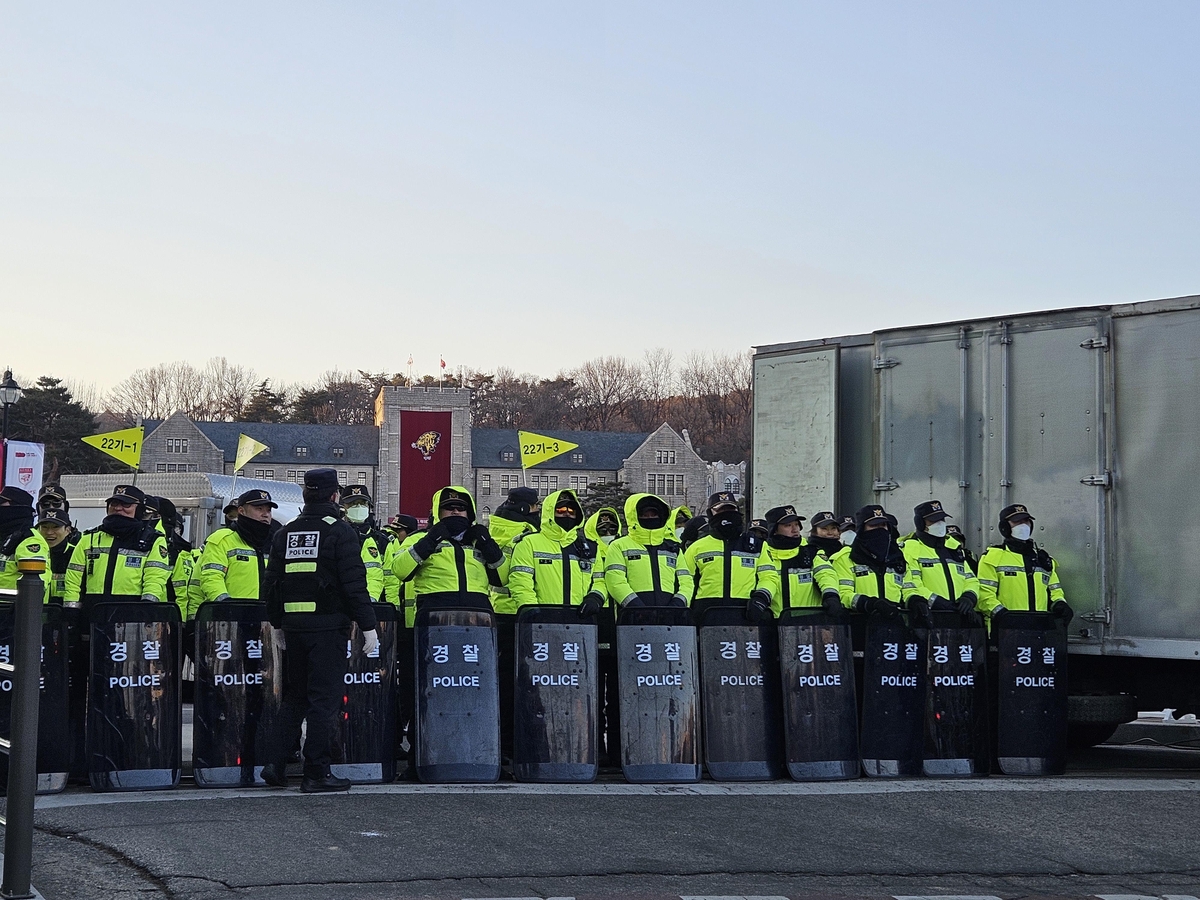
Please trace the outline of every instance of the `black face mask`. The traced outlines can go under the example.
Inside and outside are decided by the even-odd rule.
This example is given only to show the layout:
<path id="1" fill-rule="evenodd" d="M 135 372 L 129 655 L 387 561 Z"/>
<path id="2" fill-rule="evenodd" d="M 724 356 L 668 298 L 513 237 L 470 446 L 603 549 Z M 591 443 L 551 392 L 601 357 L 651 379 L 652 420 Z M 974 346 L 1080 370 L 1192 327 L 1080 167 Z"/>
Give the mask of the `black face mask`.
<path id="1" fill-rule="evenodd" d="M 105 517 L 101 525 L 102 530 L 117 539 L 131 538 L 139 534 L 145 525 L 144 521 L 117 514 L 113 514 Z"/>
<path id="2" fill-rule="evenodd" d="M 772 536 L 768 539 L 768 543 L 772 548 L 780 550 L 788 550 L 800 548 L 803 540 L 801 536 L 790 537 L 776 534 Z"/>
<path id="3" fill-rule="evenodd" d="M 741 513 L 736 511 L 724 511 L 710 516 L 710 528 L 715 535 L 723 540 L 731 540 L 740 536 L 743 530 L 744 521 Z"/>
<path id="4" fill-rule="evenodd" d="M 656 516 L 639 516 L 638 521 L 639 525 L 645 529 L 651 531 L 663 528 L 663 520 Z"/>
<path id="5" fill-rule="evenodd" d="M 889 529 L 877 529 L 859 534 L 856 538 L 856 543 L 860 543 L 874 558 L 885 561 L 892 545 L 892 539 Z"/>
<path id="6" fill-rule="evenodd" d="M 440 521 L 451 536 L 456 538 L 460 537 L 466 532 L 470 525 L 468 518 L 464 516 L 452 515 L 442 518 Z"/>
<path id="7" fill-rule="evenodd" d="M 262 522 L 240 514 L 236 521 L 236 530 L 251 546 L 257 549 L 263 549 L 269 541 L 271 521 Z"/>
<path id="8" fill-rule="evenodd" d="M 22 506 L 5 506 L 0 508 L 0 537 L 5 537 L 20 530 L 27 530 L 33 527 L 34 515 L 32 507 Z"/>
<path id="9" fill-rule="evenodd" d="M 556 516 L 554 519 L 555 524 L 566 531 L 576 528 L 578 524 L 578 520 L 574 517 Z"/>
<path id="10" fill-rule="evenodd" d="M 844 546 L 838 538 L 811 537 L 810 544 L 823 551 L 829 556 L 841 550 Z"/>

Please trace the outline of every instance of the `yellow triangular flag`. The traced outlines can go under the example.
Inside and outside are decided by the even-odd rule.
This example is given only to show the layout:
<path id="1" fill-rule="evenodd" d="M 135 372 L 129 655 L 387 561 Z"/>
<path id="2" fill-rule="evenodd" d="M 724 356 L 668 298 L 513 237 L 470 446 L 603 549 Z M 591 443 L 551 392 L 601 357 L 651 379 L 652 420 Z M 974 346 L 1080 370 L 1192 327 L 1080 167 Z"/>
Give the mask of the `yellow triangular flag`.
<path id="1" fill-rule="evenodd" d="M 522 468 L 532 467 L 575 449 L 580 445 L 574 443 L 531 432 L 518 431 L 518 438 L 520 446 Z"/>
<path id="2" fill-rule="evenodd" d="M 134 468 L 138 468 L 143 445 L 144 429 L 139 426 L 120 430 L 83 437 L 82 441 Z"/>
<path id="3" fill-rule="evenodd" d="M 235 460 L 234 471 L 240 471 L 252 458 L 269 449 L 268 445 L 262 443 L 243 433 L 239 435 L 239 441 Z"/>

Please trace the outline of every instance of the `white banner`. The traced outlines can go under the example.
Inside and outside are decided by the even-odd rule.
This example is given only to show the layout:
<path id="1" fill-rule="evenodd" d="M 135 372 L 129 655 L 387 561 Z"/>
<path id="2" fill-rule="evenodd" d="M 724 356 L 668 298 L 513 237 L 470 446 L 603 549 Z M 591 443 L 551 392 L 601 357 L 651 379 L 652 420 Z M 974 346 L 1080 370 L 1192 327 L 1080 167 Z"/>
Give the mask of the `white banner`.
<path id="1" fill-rule="evenodd" d="M 7 443 L 4 470 L 4 485 L 17 487 L 28 492 L 36 498 L 38 491 L 42 484 L 44 457 L 44 444 L 9 440 Z"/>

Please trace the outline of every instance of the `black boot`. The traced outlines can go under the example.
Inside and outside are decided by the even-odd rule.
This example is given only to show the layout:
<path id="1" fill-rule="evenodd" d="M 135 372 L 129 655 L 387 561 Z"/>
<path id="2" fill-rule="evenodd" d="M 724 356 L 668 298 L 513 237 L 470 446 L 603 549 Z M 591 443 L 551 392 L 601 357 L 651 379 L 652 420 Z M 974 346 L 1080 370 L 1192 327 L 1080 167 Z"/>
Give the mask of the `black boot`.
<path id="1" fill-rule="evenodd" d="M 286 788 L 288 785 L 288 778 L 286 772 L 286 764 L 280 763 L 270 763 L 263 766 L 261 772 L 261 776 L 264 782 L 273 787 Z"/>
<path id="2" fill-rule="evenodd" d="M 312 775 L 305 773 L 301 785 L 301 793 L 315 793 L 348 791 L 352 785 L 349 779 L 340 778 L 335 776 L 327 769 L 323 774 Z"/>

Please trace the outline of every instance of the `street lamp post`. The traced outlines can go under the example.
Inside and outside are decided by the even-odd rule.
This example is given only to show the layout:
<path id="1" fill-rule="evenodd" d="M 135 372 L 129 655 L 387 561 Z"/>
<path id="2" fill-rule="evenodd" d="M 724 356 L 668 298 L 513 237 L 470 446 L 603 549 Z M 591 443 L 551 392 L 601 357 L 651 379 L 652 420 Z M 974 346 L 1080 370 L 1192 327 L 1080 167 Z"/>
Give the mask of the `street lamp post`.
<path id="1" fill-rule="evenodd" d="M 0 384 L 0 403 L 3 407 L 3 423 L 0 432 L 0 439 L 7 440 L 9 420 L 9 408 L 20 400 L 23 394 L 21 387 L 14 381 L 11 369 L 6 369 L 3 380 Z"/>

